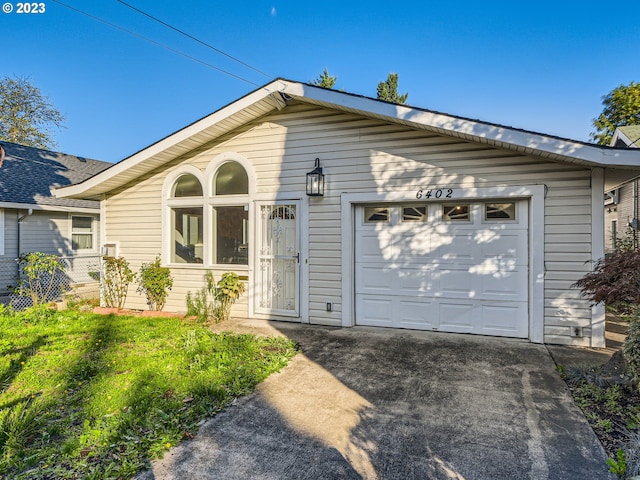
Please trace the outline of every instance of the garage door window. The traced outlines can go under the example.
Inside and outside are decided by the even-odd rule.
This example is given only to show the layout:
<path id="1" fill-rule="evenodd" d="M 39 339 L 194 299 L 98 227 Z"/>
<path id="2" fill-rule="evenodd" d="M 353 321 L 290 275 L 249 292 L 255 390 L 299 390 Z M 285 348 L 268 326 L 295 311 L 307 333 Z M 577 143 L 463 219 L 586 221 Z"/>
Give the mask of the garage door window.
<path id="1" fill-rule="evenodd" d="M 364 207 L 364 213 L 365 223 L 388 223 L 390 219 L 389 208 L 387 207 Z"/>
<path id="2" fill-rule="evenodd" d="M 402 210 L 402 222 L 422 222 L 426 221 L 427 217 L 427 206 L 405 206 Z"/>
<path id="3" fill-rule="evenodd" d="M 443 221 L 470 222 L 470 204 L 444 204 L 442 208 L 443 216 Z"/>
<path id="4" fill-rule="evenodd" d="M 484 206 L 485 211 L 484 215 L 486 221 L 514 221 L 516 218 L 515 211 L 516 213 L 515 203 L 486 203 Z"/>

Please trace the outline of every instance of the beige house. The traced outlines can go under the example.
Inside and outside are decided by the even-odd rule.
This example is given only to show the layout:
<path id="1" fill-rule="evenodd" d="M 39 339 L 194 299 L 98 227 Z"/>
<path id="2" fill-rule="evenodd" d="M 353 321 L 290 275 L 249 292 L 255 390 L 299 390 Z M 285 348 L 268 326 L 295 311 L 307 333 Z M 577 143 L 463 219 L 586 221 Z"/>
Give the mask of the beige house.
<path id="1" fill-rule="evenodd" d="M 604 308 L 590 306 L 571 285 L 590 269 L 590 262 L 604 255 L 603 191 L 640 172 L 640 152 L 587 144 L 278 79 L 154 144 L 80 184 L 56 190 L 58 196 L 101 200 L 101 245 L 129 260 L 135 270 L 161 253 L 163 264 L 171 267 L 175 282 L 165 309 L 184 312 L 186 293 L 201 288 L 206 271 L 235 271 L 247 278 L 248 292 L 234 314 L 247 316 L 344 327 L 363 325 L 515 337 L 540 342 L 604 346 Z M 307 176 L 318 165 L 323 171 L 324 195 L 307 195 Z M 147 308 L 143 298 L 132 291 L 128 298 L 129 308 Z"/>

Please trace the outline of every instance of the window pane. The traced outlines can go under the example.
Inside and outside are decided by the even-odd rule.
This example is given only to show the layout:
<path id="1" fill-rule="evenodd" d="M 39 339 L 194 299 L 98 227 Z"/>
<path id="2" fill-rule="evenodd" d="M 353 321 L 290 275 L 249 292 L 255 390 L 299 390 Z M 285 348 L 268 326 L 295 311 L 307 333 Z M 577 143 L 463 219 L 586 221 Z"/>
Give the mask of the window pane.
<path id="1" fill-rule="evenodd" d="M 420 221 L 425 221 L 426 217 L 427 207 L 425 206 L 412 206 L 408 207 L 403 207 L 403 211 L 402 220 L 403 222 Z"/>
<path id="2" fill-rule="evenodd" d="M 515 220 L 515 203 L 486 203 L 485 206 L 485 220 Z"/>
<path id="3" fill-rule="evenodd" d="M 174 185 L 173 193 L 173 197 L 185 197 L 202 196 L 203 194 L 202 187 L 198 179 L 193 175 L 189 174 L 185 174 L 178 178 Z"/>
<path id="4" fill-rule="evenodd" d="M 448 221 L 470 221 L 470 204 L 444 204 L 442 208 L 443 208 L 443 220 Z"/>
<path id="5" fill-rule="evenodd" d="M 215 238 L 215 264 L 237 264 L 248 265 L 248 206 L 224 206 L 214 208 L 215 221 L 213 238 Z"/>
<path id="6" fill-rule="evenodd" d="M 215 195 L 248 194 L 248 177 L 246 172 L 242 166 L 236 162 L 228 162 L 220 166 L 216 174 L 214 183 Z"/>
<path id="7" fill-rule="evenodd" d="M 389 222 L 389 207 L 365 207 L 364 212 L 365 223 L 385 222 Z"/>
<path id="8" fill-rule="evenodd" d="M 203 211 L 202 207 L 192 207 L 190 208 L 176 208 L 172 209 L 172 230 L 173 234 L 172 251 L 172 263 L 203 263 Z"/>
<path id="9" fill-rule="evenodd" d="M 93 249 L 93 234 L 72 234 L 72 247 L 74 250 L 85 249 Z"/>
<path id="10" fill-rule="evenodd" d="M 88 217 L 72 216 L 72 232 L 77 233 L 92 233 L 92 223 L 93 217 Z"/>

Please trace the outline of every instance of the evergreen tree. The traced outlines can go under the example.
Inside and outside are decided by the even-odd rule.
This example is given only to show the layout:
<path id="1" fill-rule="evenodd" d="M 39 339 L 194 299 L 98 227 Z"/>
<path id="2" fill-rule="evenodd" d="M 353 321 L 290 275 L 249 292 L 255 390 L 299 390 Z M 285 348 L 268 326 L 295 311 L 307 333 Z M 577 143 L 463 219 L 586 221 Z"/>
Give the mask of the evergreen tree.
<path id="1" fill-rule="evenodd" d="M 379 82 L 377 88 L 377 99 L 398 104 L 405 104 L 408 96 L 408 92 L 402 95 L 398 94 L 398 74 L 394 73 L 389 73 L 387 80 L 382 82 Z"/>
<path id="2" fill-rule="evenodd" d="M 334 86 L 338 78 L 329 74 L 327 69 L 325 68 L 318 78 L 310 82 L 312 85 L 324 88 L 333 89 Z"/>

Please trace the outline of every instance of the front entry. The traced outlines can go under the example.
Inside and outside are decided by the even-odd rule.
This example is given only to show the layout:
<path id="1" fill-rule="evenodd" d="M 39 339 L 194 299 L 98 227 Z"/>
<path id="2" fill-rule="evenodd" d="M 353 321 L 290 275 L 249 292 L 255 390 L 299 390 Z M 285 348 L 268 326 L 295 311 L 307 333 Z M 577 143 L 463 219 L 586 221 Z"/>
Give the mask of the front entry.
<path id="1" fill-rule="evenodd" d="M 299 257 L 299 238 L 300 232 L 299 217 L 300 205 L 298 201 L 257 202 L 257 222 L 256 235 L 258 240 L 257 251 L 256 296 L 256 313 L 300 317 Z"/>

